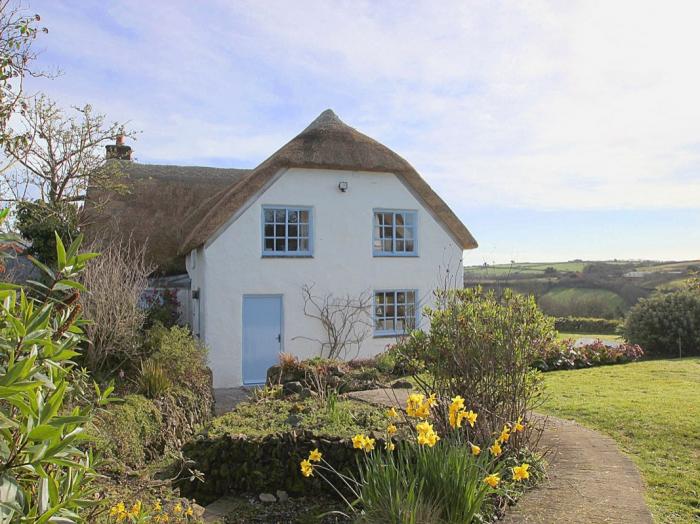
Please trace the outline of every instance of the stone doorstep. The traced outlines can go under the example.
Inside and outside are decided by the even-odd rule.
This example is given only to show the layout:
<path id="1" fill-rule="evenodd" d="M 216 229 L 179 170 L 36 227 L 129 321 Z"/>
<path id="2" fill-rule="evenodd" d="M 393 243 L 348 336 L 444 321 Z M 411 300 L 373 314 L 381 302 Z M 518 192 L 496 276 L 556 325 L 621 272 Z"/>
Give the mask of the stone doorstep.
<path id="1" fill-rule="evenodd" d="M 203 518 L 204 522 L 208 524 L 213 524 L 223 522 L 226 516 L 236 509 L 237 503 L 233 497 L 223 496 L 205 507 Z"/>

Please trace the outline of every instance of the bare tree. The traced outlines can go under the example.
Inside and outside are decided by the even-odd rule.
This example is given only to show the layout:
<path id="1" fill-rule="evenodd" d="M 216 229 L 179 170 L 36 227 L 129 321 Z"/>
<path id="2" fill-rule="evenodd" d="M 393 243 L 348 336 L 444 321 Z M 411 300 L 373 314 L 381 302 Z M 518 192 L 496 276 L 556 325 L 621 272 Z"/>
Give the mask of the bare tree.
<path id="1" fill-rule="evenodd" d="M 371 314 L 372 295 L 368 290 L 356 297 L 348 295 L 337 297 L 330 293 L 320 296 L 313 293 L 314 285 L 305 285 L 301 288 L 304 302 L 304 314 L 308 317 L 318 320 L 321 324 L 325 333 L 325 338 L 316 338 L 303 336 L 293 337 L 297 339 L 303 339 L 318 343 L 320 347 L 320 355 L 331 359 L 340 358 L 346 358 L 351 354 L 358 355 L 362 343 L 369 335 L 372 329 Z"/>
<path id="2" fill-rule="evenodd" d="M 4 147 L 7 144 L 20 144 L 27 141 L 27 137 L 23 134 L 15 134 L 9 127 L 10 118 L 15 114 L 23 112 L 27 108 L 23 93 L 24 78 L 28 75 L 37 76 L 42 74 L 35 71 L 31 68 L 31 63 L 36 57 L 32 47 L 36 37 L 48 29 L 37 27 L 40 20 L 39 15 L 28 15 L 26 11 L 18 2 L 9 0 L 0 0 L 0 146 Z M 12 163 L 12 158 L 4 158 L 0 163 L 0 172 L 6 170 Z"/>
<path id="3" fill-rule="evenodd" d="M 137 246 L 130 240 L 107 244 L 98 241 L 89 246 L 88 252 L 99 252 L 100 256 L 90 262 L 82 276 L 82 282 L 89 292 L 83 296 L 84 317 L 92 322 L 85 327 L 90 344 L 86 353 L 86 366 L 94 372 L 109 372 L 119 368 L 126 361 L 137 361 L 141 351 L 140 333 L 146 320 L 146 311 L 141 306 L 141 298 L 148 285 L 148 276 L 154 270 L 145 262 L 145 246 Z"/>
<path id="4" fill-rule="evenodd" d="M 22 131 L 29 138 L 24 141 L 5 143 L 5 153 L 17 162 L 16 168 L 3 176 L 3 192 L 5 200 L 16 201 L 25 198 L 28 192 L 36 194 L 43 202 L 52 205 L 62 202 L 80 203 L 84 201 L 88 183 L 97 188 L 119 191 L 125 191 L 126 187 L 121 180 L 122 172 L 118 163 L 106 161 L 103 145 L 108 141 L 113 141 L 120 136 L 134 137 L 135 133 L 125 130 L 124 124 L 116 122 L 108 123 L 105 116 L 94 112 L 90 105 L 72 108 L 72 113 L 67 113 L 44 94 L 33 99 L 21 116 Z"/>

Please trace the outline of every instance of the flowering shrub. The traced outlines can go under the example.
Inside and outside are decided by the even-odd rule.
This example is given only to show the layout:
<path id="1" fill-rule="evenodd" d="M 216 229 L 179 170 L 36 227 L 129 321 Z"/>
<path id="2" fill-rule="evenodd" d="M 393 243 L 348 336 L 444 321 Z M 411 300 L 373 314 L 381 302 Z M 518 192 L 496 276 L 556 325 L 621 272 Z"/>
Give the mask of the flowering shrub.
<path id="1" fill-rule="evenodd" d="M 416 331 L 396 345 L 395 351 L 401 356 L 402 364 L 410 369 L 423 391 L 435 391 L 442 398 L 454 397 L 465 391 L 469 392 L 473 410 L 483 414 L 475 430 L 480 433 L 477 441 L 484 442 L 506 422 L 515 420 L 536 408 L 542 391 L 540 376 L 531 367 L 539 352 L 539 348 L 548 346 L 554 339 L 553 319 L 545 316 L 538 308 L 534 298 L 517 294 L 507 289 L 501 294 L 476 288 L 438 292 L 436 298 L 437 308 L 424 310 L 430 322 L 430 330 Z M 437 412 L 436 426 L 443 431 L 449 428 L 448 411 Z M 518 447 L 527 440 L 522 438 L 510 444 L 514 447 Z"/>
<path id="2" fill-rule="evenodd" d="M 576 347 L 574 340 L 569 339 L 561 341 L 556 341 L 549 345 L 540 349 L 540 356 L 534 363 L 535 367 L 542 371 L 548 371 L 566 369 L 576 369 L 604 365 L 625 363 L 639 360 L 644 356 L 644 352 L 640 346 L 629 344 L 622 344 L 615 346 L 606 345 L 603 341 L 597 339 L 594 343 Z"/>
<path id="3" fill-rule="evenodd" d="M 165 524 L 163 523 L 182 524 L 195 522 L 194 512 L 191 506 L 183 506 L 180 501 L 168 506 L 164 506 L 159 499 L 152 505 L 143 504 L 139 499 L 133 504 L 128 506 L 123 502 L 118 502 L 110 508 L 108 522 L 115 523 L 130 523 L 137 524 L 146 523 Z"/>
<path id="4" fill-rule="evenodd" d="M 317 474 L 334 489 L 361 522 L 437 522 L 467 524 L 480 519 L 488 495 L 500 493 L 503 479 L 517 483 L 530 479 L 529 464 L 523 463 L 512 467 L 505 472 L 500 458 L 512 435 L 526 430 L 522 419 L 504 425 L 498 436 L 494 438 L 488 452 L 482 452 L 481 447 L 472 441 L 478 414 L 465 408 L 465 400 L 460 396 L 453 397 L 450 402 L 440 401 L 434 394 L 427 397 L 418 393 L 408 396 L 404 424 L 412 428 L 412 438 L 394 442 L 398 427 L 392 422 L 386 428 L 384 449 L 376 449 L 376 440 L 362 433 L 357 434 L 352 440 L 354 448 L 363 452 L 359 476 L 353 477 L 341 474 L 315 448 L 300 464 L 301 473 L 307 478 Z M 449 414 L 451 430 L 441 437 L 429 420 L 445 406 Z M 394 407 L 386 412 L 391 419 L 400 419 L 400 414 Z M 338 487 L 331 480 L 331 475 L 340 480 Z"/>

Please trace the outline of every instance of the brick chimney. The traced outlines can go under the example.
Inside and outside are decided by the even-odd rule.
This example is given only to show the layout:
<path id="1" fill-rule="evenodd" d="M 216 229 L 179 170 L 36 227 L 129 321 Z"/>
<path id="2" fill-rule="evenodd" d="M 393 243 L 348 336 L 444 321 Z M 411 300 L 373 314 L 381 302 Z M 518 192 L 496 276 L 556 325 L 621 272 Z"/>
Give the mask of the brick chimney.
<path id="1" fill-rule="evenodd" d="M 125 140 L 125 136 L 121 134 L 117 136 L 115 144 L 111 144 L 106 146 L 106 158 L 109 159 L 124 160 L 131 161 L 132 149 L 130 146 L 124 144 Z"/>

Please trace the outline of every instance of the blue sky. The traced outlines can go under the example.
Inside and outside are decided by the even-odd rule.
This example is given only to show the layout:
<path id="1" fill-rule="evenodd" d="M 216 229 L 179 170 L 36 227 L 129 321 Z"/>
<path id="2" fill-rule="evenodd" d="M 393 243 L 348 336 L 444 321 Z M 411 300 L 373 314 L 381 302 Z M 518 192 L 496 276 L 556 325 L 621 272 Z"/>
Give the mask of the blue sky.
<path id="1" fill-rule="evenodd" d="M 29 2 L 50 31 L 41 41 L 40 65 L 63 72 L 56 80 L 31 80 L 29 89 L 44 91 L 65 105 L 90 103 L 98 110 L 141 131 L 134 147 L 138 161 L 242 167 L 255 166 L 305 127 L 321 110 L 331 107 L 345 122 L 382 142 L 409 160 L 460 216 L 478 240 L 481 248 L 466 253 L 466 263 L 581 259 L 700 259 L 700 71 L 697 66 L 699 2 L 525 2 L 463 1 L 452 2 L 160 1 L 45 0 Z"/>

